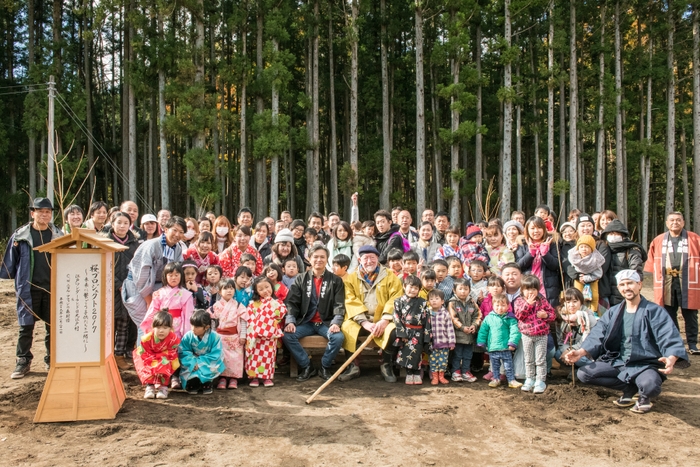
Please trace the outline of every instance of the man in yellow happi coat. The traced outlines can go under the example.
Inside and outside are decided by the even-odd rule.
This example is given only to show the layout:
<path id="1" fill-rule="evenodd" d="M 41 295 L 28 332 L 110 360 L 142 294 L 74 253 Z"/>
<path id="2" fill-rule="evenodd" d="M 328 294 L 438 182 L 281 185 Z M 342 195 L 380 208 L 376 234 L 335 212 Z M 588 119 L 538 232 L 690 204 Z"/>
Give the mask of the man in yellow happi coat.
<path id="1" fill-rule="evenodd" d="M 402 296 L 403 288 L 399 278 L 379 263 L 379 253 L 374 246 L 364 246 L 359 249 L 359 266 L 355 272 L 348 277 L 345 283 L 345 305 L 346 309 L 345 320 L 341 328 L 345 338 L 343 347 L 352 354 L 357 348 L 358 337 L 373 334 L 375 344 L 383 349 L 383 362 L 381 366 L 381 373 L 387 382 L 396 382 L 396 377 L 393 372 L 393 362 L 397 350 L 393 344 L 396 338 L 395 326 L 393 320 L 394 300 Z M 359 367 L 353 362 L 338 378 L 342 381 L 347 381 L 360 375 Z"/>

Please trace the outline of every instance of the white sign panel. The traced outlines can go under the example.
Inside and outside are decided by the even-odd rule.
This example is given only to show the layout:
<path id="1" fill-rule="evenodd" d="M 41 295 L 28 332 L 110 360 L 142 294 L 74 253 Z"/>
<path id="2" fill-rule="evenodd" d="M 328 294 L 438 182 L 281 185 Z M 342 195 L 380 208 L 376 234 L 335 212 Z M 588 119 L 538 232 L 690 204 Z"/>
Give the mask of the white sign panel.
<path id="1" fill-rule="evenodd" d="M 101 269 L 102 257 L 101 253 L 89 254 L 59 254 L 54 254 L 56 271 L 56 322 L 52 327 L 56 342 L 56 363 L 83 363 L 100 361 L 101 297 Z"/>
<path id="2" fill-rule="evenodd" d="M 113 323 L 114 285 L 113 262 L 113 254 L 106 254 L 106 271 L 104 288 L 105 292 L 105 358 L 112 354 L 114 345 L 113 341 L 114 337 Z"/>

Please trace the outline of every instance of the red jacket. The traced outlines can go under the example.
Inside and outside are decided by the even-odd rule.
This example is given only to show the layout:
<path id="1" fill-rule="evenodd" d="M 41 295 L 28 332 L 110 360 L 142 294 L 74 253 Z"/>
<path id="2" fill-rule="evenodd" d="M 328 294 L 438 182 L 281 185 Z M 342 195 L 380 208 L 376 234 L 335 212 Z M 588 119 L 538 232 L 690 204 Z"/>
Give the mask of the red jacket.
<path id="1" fill-rule="evenodd" d="M 688 246 L 687 254 L 683 253 L 683 260 L 681 266 L 681 282 L 683 302 L 680 307 L 690 309 L 700 309 L 700 236 L 692 232 L 683 229 L 680 237 L 687 236 Z M 663 247 L 664 240 L 668 232 L 658 236 L 651 242 L 648 253 L 648 257 L 644 270 L 653 274 L 654 300 L 659 306 L 664 306 L 664 280 L 666 268 L 671 266 L 666 264 L 666 253 Z"/>

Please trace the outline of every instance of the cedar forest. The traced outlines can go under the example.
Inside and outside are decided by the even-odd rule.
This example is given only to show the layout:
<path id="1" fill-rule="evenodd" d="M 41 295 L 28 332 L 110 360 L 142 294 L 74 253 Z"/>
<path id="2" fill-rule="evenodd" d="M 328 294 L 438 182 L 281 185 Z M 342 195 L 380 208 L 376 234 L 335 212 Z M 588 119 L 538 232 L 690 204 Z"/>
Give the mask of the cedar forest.
<path id="1" fill-rule="evenodd" d="M 86 209 L 94 199 L 116 204 L 128 198 L 137 201 L 143 213 L 166 207 L 181 215 L 195 215 L 208 208 L 234 219 L 239 206 L 251 206 L 257 219 L 289 209 L 296 219 L 314 210 L 338 211 L 348 219 L 350 194 L 359 191 L 361 219 L 368 219 L 375 210 L 400 205 L 416 213 L 427 207 L 450 212 L 454 224 L 496 216 L 507 218 L 514 208 L 531 214 L 538 203 L 548 203 L 562 223 L 572 206 L 588 212 L 612 208 L 643 245 L 664 229 L 664 214 L 676 209 L 686 213 L 686 228 L 700 227 L 700 127 L 700 2 L 633 0 L 392 0 L 295 1 L 285 0 L 0 0 L 0 165 L 7 173 L 0 179 L 1 235 L 5 236 L 26 219 L 29 198 L 46 192 L 48 81 L 55 79 L 56 203 L 63 208 L 74 202 Z"/>

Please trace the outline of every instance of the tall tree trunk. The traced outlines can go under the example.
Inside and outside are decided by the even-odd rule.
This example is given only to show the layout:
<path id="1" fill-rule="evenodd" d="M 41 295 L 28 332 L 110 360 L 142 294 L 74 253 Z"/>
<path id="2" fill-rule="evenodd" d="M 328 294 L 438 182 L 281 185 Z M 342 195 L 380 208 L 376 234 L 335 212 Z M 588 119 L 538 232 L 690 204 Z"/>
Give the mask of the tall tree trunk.
<path id="1" fill-rule="evenodd" d="M 693 29 L 693 56 L 692 60 L 693 76 L 693 179 L 693 216 L 692 229 L 696 232 L 700 230 L 700 13 L 699 6 L 694 5 L 692 25 Z M 688 218 L 690 213 L 685 213 Z"/>
<path id="2" fill-rule="evenodd" d="M 450 98 L 451 120 L 451 125 L 452 137 L 450 151 L 451 156 L 450 161 L 450 186 L 452 193 L 452 197 L 450 207 L 450 217 L 455 225 L 460 225 L 459 219 L 460 209 L 460 180 L 455 176 L 459 168 L 459 143 L 456 138 L 456 134 L 459 129 L 460 119 L 460 113 L 456 106 L 457 101 L 454 91 Z M 460 77 L 460 57 L 458 53 L 454 53 L 450 61 L 452 80 L 453 86 L 458 86 Z M 452 24 L 456 24 L 456 12 L 453 8 L 450 15 Z"/>
<path id="3" fill-rule="evenodd" d="M 616 111 L 615 116 L 616 154 L 616 203 L 617 207 L 616 212 L 621 222 L 626 225 L 627 223 L 627 207 L 625 202 L 626 180 L 627 175 L 625 168 L 623 143 L 622 102 L 622 75 L 620 21 L 620 1 L 617 0 L 615 6 L 615 19 L 614 24 L 615 46 L 615 103 Z"/>
<path id="4" fill-rule="evenodd" d="M 522 198 L 523 194 L 522 186 L 523 188 L 522 169 L 522 122 L 521 117 L 522 111 L 520 102 L 516 106 L 516 122 L 515 126 L 516 130 L 516 210 L 523 210 Z M 520 67 L 516 66 L 517 88 L 517 94 L 520 95 Z"/>
<path id="5" fill-rule="evenodd" d="M 512 172 L 511 168 L 512 162 L 512 99 L 508 95 L 503 102 L 504 107 L 503 118 L 504 122 L 503 137 L 503 147 L 502 168 L 501 177 L 502 181 L 501 204 L 501 219 L 509 219 L 511 210 L 511 202 Z M 504 0 L 505 17 L 504 21 L 505 29 L 504 39 L 507 47 L 511 47 L 511 27 L 510 0 Z M 512 87 L 511 64 L 508 60 L 504 65 L 504 89 L 509 95 Z"/>
<path id="6" fill-rule="evenodd" d="M 646 247 L 648 238 L 650 193 L 649 191 L 650 185 L 650 176 L 651 159 L 648 155 L 641 157 L 641 171 L 643 176 L 642 189 L 642 215 L 641 238 L 642 245 Z M 647 79 L 647 107 L 646 116 L 647 120 L 646 127 L 646 143 L 649 148 L 651 144 L 652 126 L 652 74 L 649 73 Z M 649 35 L 648 45 L 649 49 L 649 66 L 652 67 L 653 49 L 653 42 L 650 33 Z"/>
<path id="7" fill-rule="evenodd" d="M 84 45 L 84 71 L 86 107 L 86 123 L 88 131 L 90 134 L 87 138 L 87 151 L 89 172 L 88 176 L 89 180 L 89 193 L 92 201 L 94 194 L 96 178 L 96 174 L 94 170 L 95 161 L 94 154 L 94 146 L 92 138 L 93 124 L 92 101 L 92 79 L 91 75 L 93 62 L 91 56 L 92 34 L 88 33 L 90 25 L 89 20 L 92 15 L 91 8 L 92 1 L 87 0 L 83 0 L 83 23 Z"/>
<path id="8" fill-rule="evenodd" d="M 360 0 L 351 0 L 351 27 L 352 31 L 351 46 L 351 71 L 350 94 L 350 101 L 349 160 L 354 179 L 353 184 L 356 188 L 359 181 L 358 162 L 358 55 L 359 27 L 357 23 L 359 14 Z"/>
<path id="9" fill-rule="evenodd" d="M 387 50 L 387 29 L 386 0 L 380 0 L 381 24 L 381 63 L 382 85 L 382 126 L 383 148 L 383 161 L 382 188 L 380 198 L 380 207 L 383 209 L 391 209 L 391 200 L 390 200 L 392 180 L 391 167 L 391 153 L 389 95 L 389 80 Z"/>
<path id="10" fill-rule="evenodd" d="M 559 168 L 559 178 L 562 182 L 566 180 L 566 169 L 567 165 L 566 158 L 567 151 L 566 150 L 566 86 L 562 75 L 559 78 L 559 157 L 560 161 Z M 560 208 L 563 212 L 566 204 L 565 199 L 565 191 L 564 186 L 562 186 L 559 195 L 559 200 Z M 565 65 L 563 52 L 560 56 L 560 63 L 563 70 Z"/>
<path id="11" fill-rule="evenodd" d="M 540 153 L 539 148 L 539 125 L 533 125 L 533 131 L 535 164 L 534 178 L 535 176 L 536 198 L 537 205 L 538 204 L 542 203 L 541 169 Z M 537 99 L 537 86 L 533 85 L 532 88 L 532 101 L 534 122 L 539 122 L 540 116 Z M 534 50 L 533 44 L 535 40 L 531 35 L 530 52 L 530 67 L 533 78 L 537 76 L 538 71 L 535 65 Z M 552 207 L 551 203 L 549 206 Z"/>
<path id="12" fill-rule="evenodd" d="M 270 216 L 274 219 L 279 219 L 279 186 L 280 182 L 279 178 L 279 154 L 273 153 L 271 160 L 270 183 Z M 271 113 L 273 127 L 279 126 L 279 87 L 276 81 L 273 81 L 272 86 Z M 279 50 L 279 39 L 274 35 L 272 39 L 273 54 L 276 56 Z"/>
<path id="13" fill-rule="evenodd" d="M 219 92 L 217 88 L 217 82 L 218 70 L 216 65 L 215 46 L 216 43 L 214 19 L 214 15 L 209 15 L 209 35 L 210 39 L 209 56 L 211 70 L 210 73 L 210 84 L 213 94 L 215 104 L 213 110 L 211 134 L 214 168 L 214 178 L 215 182 L 223 186 L 221 174 L 220 159 L 219 125 L 220 123 L 218 106 Z M 223 198 L 223 192 L 221 196 L 215 196 L 214 211 L 218 213 L 222 213 L 221 206 Z M 221 108 L 224 109 L 224 103 L 222 98 Z"/>
<path id="14" fill-rule="evenodd" d="M 691 187 L 689 182 L 687 154 L 686 134 L 685 125 L 681 125 L 681 145 L 682 173 L 684 212 L 683 210 L 684 215 L 690 218 L 690 201 L 689 194 Z M 683 103 L 683 99 L 681 99 L 681 104 Z"/>
<path id="15" fill-rule="evenodd" d="M 333 50 L 334 42 L 332 4 L 329 16 L 329 88 L 330 112 L 330 200 L 330 210 L 334 212 L 339 212 L 338 185 L 338 168 L 337 145 L 336 120 L 335 93 L 334 76 L 335 78 L 335 70 Z"/>
<path id="16" fill-rule="evenodd" d="M 204 42 L 205 38 L 203 18 L 204 12 L 203 0 L 197 0 L 196 6 L 196 10 L 192 12 L 192 21 L 195 25 L 194 59 L 195 71 L 195 87 L 199 89 L 197 97 L 197 109 L 201 111 L 205 110 L 204 79 Z M 193 149 L 201 151 L 199 157 L 203 157 L 203 153 L 205 149 L 205 129 L 204 124 L 200 123 L 193 137 L 192 144 Z M 195 194 L 193 196 L 195 207 L 195 216 L 199 217 L 201 211 L 206 211 L 205 204 L 205 200 L 201 198 L 201 195 Z M 198 164 L 195 164 L 192 174 L 196 181 L 199 177 Z"/>
<path id="17" fill-rule="evenodd" d="M 483 152 L 482 148 L 483 140 L 483 136 L 481 132 L 482 120 L 482 79 L 481 60 L 482 56 L 481 37 L 481 22 L 476 26 L 476 58 L 475 58 L 478 83 L 476 93 L 476 122 L 477 132 L 475 138 L 475 179 L 477 196 L 475 202 L 480 202 L 483 192 Z M 477 222 L 481 220 L 481 209 L 475 209 L 474 215 Z"/>
<path id="18" fill-rule="evenodd" d="M 313 71 L 312 104 L 313 122 L 313 159 L 312 184 L 311 211 L 320 211 L 320 199 L 319 199 L 321 183 L 319 167 L 320 159 L 320 133 L 319 110 L 319 44 L 320 40 L 319 27 L 320 18 L 319 9 L 319 0 L 315 0 L 314 5 L 313 55 L 312 69 Z"/>
<path id="19" fill-rule="evenodd" d="M 260 155 L 255 162 L 255 187 L 256 197 L 254 200 L 256 219 L 261 220 L 268 214 L 267 199 L 267 187 L 266 164 L 265 156 Z M 264 65 L 263 48 L 264 20 L 263 16 L 262 5 L 259 5 L 257 15 L 256 57 L 256 70 L 258 83 L 258 87 L 256 101 L 256 113 L 260 116 L 264 111 L 264 100 L 262 92 L 263 69 Z"/>
<path id="20" fill-rule="evenodd" d="M 170 200 L 168 160 L 166 132 L 165 127 L 166 112 L 165 93 L 165 80 L 164 45 L 165 40 L 164 35 L 163 13 L 159 11 L 158 16 L 159 50 L 160 66 L 158 72 L 158 94 L 159 116 L 159 133 L 160 167 L 161 189 L 160 191 L 161 208 L 170 210 Z"/>
<path id="21" fill-rule="evenodd" d="M 36 184 L 37 179 L 36 164 L 36 135 L 33 131 L 29 131 L 28 150 L 29 186 L 29 194 L 32 199 L 36 196 L 37 187 Z M 35 4 L 34 0 L 28 0 L 28 16 L 27 20 L 28 24 L 28 63 L 27 63 L 30 74 L 35 62 Z"/>
<path id="22" fill-rule="evenodd" d="M 667 88 L 668 117 L 666 141 L 667 158 L 666 171 L 666 196 L 665 217 L 671 212 L 675 211 L 674 203 L 675 199 L 675 123 L 675 72 L 674 42 L 675 22 L 673 9 L 671 6 L 668 13 L 668 39 L 667 66 L 670 72 Z"/>
<path id="23" fill-rule="evenodd" d="M 599 100 L 598 107 L 598 126 L 596 138 L 596 192 L 595 209 L 599 212 L 605 209 L 605 150 L 604 107 L 605 93 L 604 95 L 605 72 L 605 55 L 604 51 L 605 39 L 605 26 L 606 4 L 601 5 L 601 23 L 600 42 L 599 65 L 599 89 L 598 96 Z"/>
<path id="24" fill-rule="evenodd" d="M 239 190 L 239 207 L 245 207 L 249 206 L 248 188 L 248 164 L 247 139 L 247 69 L 243 68 L 241 75 L 239 111 L 240 115 L 240 157 Z M 241 32 L 241 57 L 247 57 L 247 30 L 246 26 L 247 22 L 244 19 Z M 244 10 L 247 10 L 247 2 L 245 2 Z"/>
<path id="25" fill-rule="evenodd" d="M 553 2 L 550 4 L 548 16 L 549 28 L 547 49 L 548 51 L 548 106 L 547 129 L 547 205 L 554 209 L 554 117 L 554 45 L 553 47 L 554 33 Z"/>
<path id="26" fill-rule="evenodd" d="M 122 18 L 123 22 L 119 32 L 122 36 L 122 46 L 120 59 L 121 85 L 121 94 L 122 98 L 121 107 L 121 126 L 122 134 L 121 138 L 122 156 L 122 164 L 121 171 L 122 185 L 121 196 L 114 201 L 125 201 L 129 195 L 129 128 L 128 124 L 129 120 L 129 92 L 130 88 L 128 85 L 129 79 L 130 61 L 129 57 L 130 41 L 128 17 L 130 13 L 131 0 L 124 0 L 124 6 Z"/>
<path id="27" fill-rule="evenodd" d="M 429 68 L 430 78 L 432 115 L 433 123 L 432 127 L 433 147 L 434 180 L 432 184 L 434 188 L 434 206 L 437 211 L 443 211 L 442 188 L 443 184 L 442 165 L 442 157 L 441 146 L 438 135 L 438 130 L 441 126 L 439 115 L 440 114 L 438 97 L 435 85 L 436 80 L 434 76 L 434 66 L 432 62 Z"/>
<path id="28" fill-rule="evenodd" d="M 570 0 L 570 47 L 569 64 L 570 68 L 569 72 L 570 90 L 569 113 L 569 181 L 570 185 L 569 204 L 572 209 L 578 206 L 578 150 L 577 137 L 578 129 L 577 125 L 578 115 L 578 86 L 577 63 L 576 34 L 576 0 Z"/>
<path id="29" fill-rule="evenodd" d="M 426 162 L 425 158 L 426 154 L 425 131 L 424 88 L 423 55 L 423 7 L 422 0 L 416 0 L 414 13 L 415 25 L 416 93 L 416 210 L 418 220 L 426 206 Z"/>

